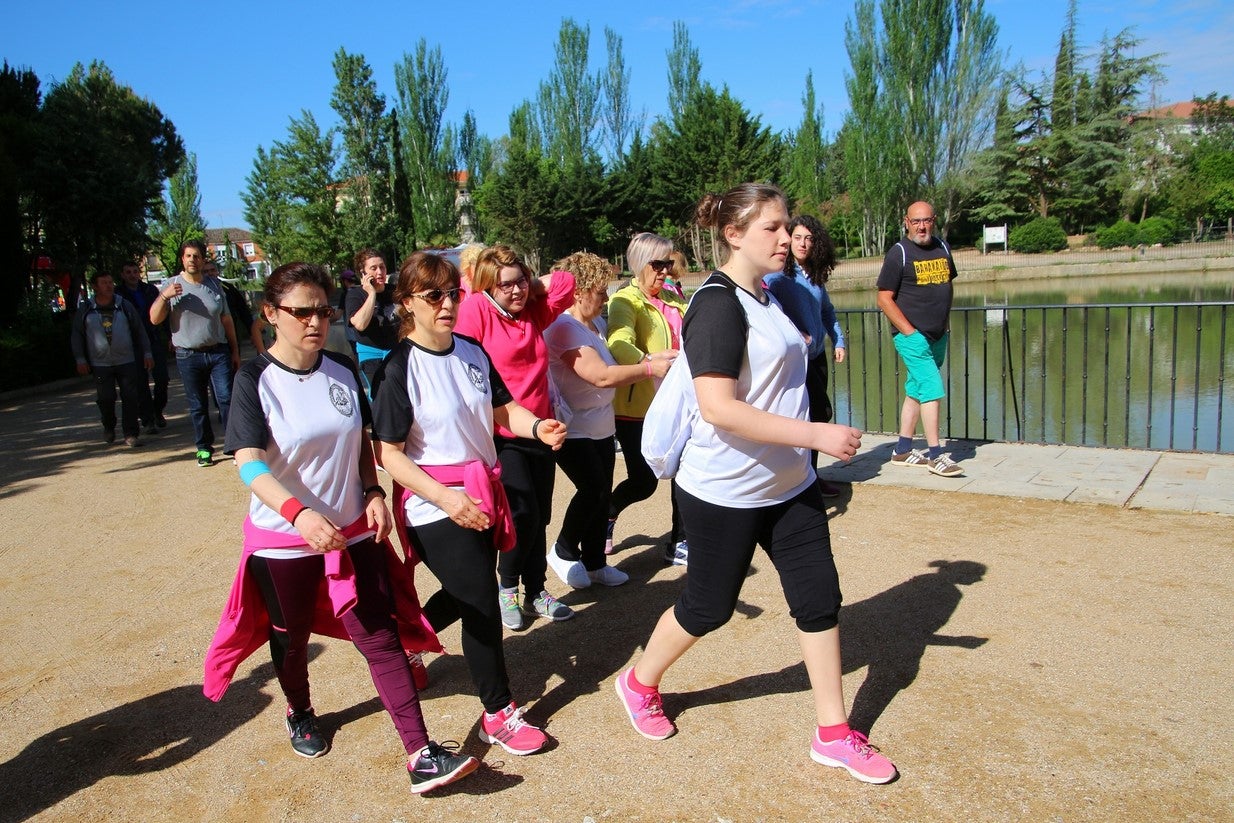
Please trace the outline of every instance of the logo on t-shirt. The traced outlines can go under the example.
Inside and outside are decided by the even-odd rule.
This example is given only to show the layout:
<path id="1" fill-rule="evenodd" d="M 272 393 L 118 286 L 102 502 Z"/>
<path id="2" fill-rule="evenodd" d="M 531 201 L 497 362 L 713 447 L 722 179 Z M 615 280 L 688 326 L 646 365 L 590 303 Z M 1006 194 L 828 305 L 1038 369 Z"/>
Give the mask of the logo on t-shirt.
<path id="1" fill-rule="evenodd" d="M 487 393 L 485 377 L 482 371 L 474 364 L 468 363 L 467 366 L 468 377 L 477 390 L 483 393 Z"/>
<path id="2" fill-rule="evenodd" d="M 353 416 L 354 410 L 351 394 L 346 388 L 339 384 L 331 382 L 329 388 L 330 399 L 333 405 L 339 413 L 347 417 Z"/>
<path id="3" fill-rule="evenodd" d="M 918 260 L 913 262 L 917 285 L 935 285 L 948 283 L 950 279 L 950 267 L 948 259 L 944 257 L 928 260 Z"/>

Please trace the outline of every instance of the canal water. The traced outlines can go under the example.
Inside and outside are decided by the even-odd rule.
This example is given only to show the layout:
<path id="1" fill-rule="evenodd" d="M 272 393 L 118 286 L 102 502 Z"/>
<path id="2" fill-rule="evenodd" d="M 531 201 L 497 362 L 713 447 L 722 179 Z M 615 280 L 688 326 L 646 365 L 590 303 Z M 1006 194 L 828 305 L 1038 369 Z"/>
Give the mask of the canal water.
<path id="1" fill-rule="evenodd" d="M 1234 452 L 1234 380 L 1234 313 L 1234 280 L 1233 272 L 1195 272 L 1160 275 L 1096 276 L 983 283 L 958 281 L 946 372 L 948 395 L 942 408 L 944 437 L 1141 448 Z M 831 385 L 838 420 L 872 432 L 896 431 L 904 379 L 890 340 L 889 325 L 875 309 L 873 283 L 869 290 L 833 294 L 849 343 L 847 363 L 834 367 Z"/>

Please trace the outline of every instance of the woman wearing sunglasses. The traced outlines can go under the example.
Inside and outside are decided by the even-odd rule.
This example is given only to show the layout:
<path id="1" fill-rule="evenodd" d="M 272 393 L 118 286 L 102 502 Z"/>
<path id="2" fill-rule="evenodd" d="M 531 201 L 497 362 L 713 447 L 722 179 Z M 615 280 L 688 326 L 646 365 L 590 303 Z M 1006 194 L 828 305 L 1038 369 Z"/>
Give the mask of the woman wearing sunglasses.
<path id="1" fill-rule="evenodd" d="M 396 518 L 411 562 L 422 560 L 443 587 L 425 603 L 424 613 L 437 632 L 461 619 L 463 653 L 484 709 L 479 734 L 483 741 L 500 745 L 512 754 L 525 755 L 540 750 L 548 740 L 543 731 L 523 721 L 523 711 L 512 699 L 502 647 L 503 632 L 494 571 L 500 549 L 505 557 L 514 543 L 514 530 L 501 481 L 504 472 L 493 437 L 494 426 L 528 442 L 538 442 L 546 453 L 561 446 L 566 426 L 517 404 L 485 351 L 473 340 L 454 333 L 459 302 L 459 272 L 448 260 L 419 251 L 403 262 L 395 290 L 405 335 L 379 370 L 375 386 L 374 431 L 381 462 L 397 484 Z"/>
<path id="2" fill-rule="evenodd" d="M 318 728 L 310 695 L 307 647 L 312 631 L 352 640 L 365 658 L 378 693 L 407 751 L 411 790 L 418 794 L 467 775 L 477 767 L 476 760 L 429 741 L 407 652 L 442 649 L 419 607 L 412 581 L 386 538 L 393 524 L 376 473 L 372 445 L 365 431 L 372 417 L 355 368 L 346 357 L 324 350 L 332 309 L 327 297 L 331 279 L 321 266 L 291 262 L 275 270 L 266 283 L 264 317 L 278 332 L 269 350 L 241 368 L 235 382 L 226 437 L 226 453 L 235 455 L 241 478 L 251 490 L 241 563 L 228 604 L 206 658 L 204 692 L 219 701 L 239 663 L 268 640 L 278 680 L 287 701 L 286 726 L 294 752 L 309 759 L 324 755 L 330 746 Z"/>
<path id="3" fill-rule="evenodd" d="M 663 286 L 672 268 L 672 242 L 649 231 L 633 237 L 627 248 L 627 263 L 633 275 L 629 284 L 615 293 L 608 303 L 608 346 L 616 362 L 621 365 L 648 364 L 656 353 L 680 349 L 681 332 L 686 302 Z M 614 401 L 616 433 L 626 466 L 627 476 L 612 492 L 604 553 L 613 552 L 613 534 L 617 518 L 627 506 L 651 497 L 657 487 L 657 478 L 642 457 L 641 444 L 644 418 L 660 381 L 649 374 L 643 379 L 617 391 Z M 687 565 L 687 546 L 679 528 L 679 520 L 674 500 L 670 538 L 665 551 L 665 560 L 676 565 Z"/>
<path id="4" fill-rule="evenodd" d="M 484 250 L 478 258 L 472 280 L 473 292 L 458 309 L 457 332 L 479 341 L 515 400 L 540 418 L 552 417 L 549 383 L 549 358 L 542 332 L 574 303 L 574 277 L 565 271 L 537 279 L 509 246 L 497 245 Z M 501 556 L 498 565 L 502 622 L 513 631 L 525 628 L 524 615 L 558 621 L 573 618 L 574 612 L 546 591 L 546 528 L 550 519 L 556 465 L 551 451 L 537 438 L 518 435 L 499 422 L 495 430 L 497 452 L 502 468 L 502 482 L 508 497 L 517 535 L 517 547 Z M 523 597 L 519 598 L 519 583 L 523 585 Z"/>

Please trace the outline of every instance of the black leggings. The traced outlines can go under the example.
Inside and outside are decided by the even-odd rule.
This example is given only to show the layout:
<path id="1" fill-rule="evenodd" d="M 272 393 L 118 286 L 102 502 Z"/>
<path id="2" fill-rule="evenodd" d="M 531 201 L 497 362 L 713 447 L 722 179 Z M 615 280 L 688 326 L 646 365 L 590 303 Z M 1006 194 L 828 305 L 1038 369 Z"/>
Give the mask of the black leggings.
<path id="1" fill-rule="evenodd" d="M 370 538 L 347 547 L 355 572 L 357 604 L 340 618 L 356 647 L 365 658 L 380 699 L 392 719 L 408 754 L 420 751 L 429 740 L 409 665 L 398 635 L 384 547 Z M 260 590 L 271 622 L 270 633 L 271 656 L 281 688 L 293 710 L 311 709 L 307 649 L 324 571 L 323 555 L 283 559 L 274 559 L 251 555 L 247 565 Z"/>
<path id="2" fill-rule="evenodd" d="M 567 507 L 556 543 L 562 547 L 564 559 L 581 560 L 588 571 L 598 570 L 606 564 L 603 551 L 615 461 L 614 440 L 610 437 L 596 440 L 585 438 L 567 439 L 557 454 L 557 463 L 577 489 Z"/>
<path id="3" fill-rule="evenodd" d="M 497 581 L 494 573 L 497 553 L 490 530 L 482 532 L 460 526 L 448 518 L 408 529 L 410 539 L 417 554 L 442 585 L 442 589 L 429 598 L 422 610 L 435 631 L 439 632 L 461 618 L 463 653 L 479 697 L 486 711 L 494 714 L 509 705 L 511 697 L 502 644 L 503 632 L 498 603 Z"/>
<path id="4" fill-rule="evenodd" d="M 842 599 L 831 549 L 825 507 L 817 483 L 813 483 L 788 502 L 757 508 L 732 508 L 705 502 L 680 489 L 678 493 L 689 549 L 689 573 L 673 614 L 687 633 L 699 638 L 723 625 L 731 618 L 757 546 L 761 544 L 779 574 L 784 595 L 799 630 L 816 633 L 835 627 Z"/>
<path id="5" fill-rule="evenodd" d="M 552 500 L 556 469 L 552 451 L 539 443 L 520 438 L 516 439 L 496 438 L 497 453 L 502 473 L 501 481 L 508 497 L 517 537 L 517 545 L 512 550 L 502 553 L 498 560 L 498 570 L 501 586 L 508 589 L 517 587 L 521 581 L 527 594 L 536 598 L 544 588 L 547 570 L 546 547 L 546 529 L 551 519 Z"/>
<path id="6" fill-rule="evenodd" d="M 645 461 L 641 451 L 641 445 L 644 423 L 642 419 L 619 419 L 615 421 L 617 441 L 620 443 L 628 477 L 613 490 L 609 508 L 609 519 L 616 519 L 629 505 L 649 498 L 658 488 L 658 479 Z M 676 486 L 674 482 L 671 497 L 671 523 L 670 546 L 683 537 L 677 503 Z"/>

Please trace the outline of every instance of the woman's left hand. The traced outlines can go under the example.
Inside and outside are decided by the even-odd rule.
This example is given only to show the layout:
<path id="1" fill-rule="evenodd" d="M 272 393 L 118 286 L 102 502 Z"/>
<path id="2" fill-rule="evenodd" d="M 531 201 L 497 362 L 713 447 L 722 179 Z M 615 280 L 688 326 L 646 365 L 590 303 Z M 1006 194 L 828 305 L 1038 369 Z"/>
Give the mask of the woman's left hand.
<path id="1" fill-rule="evenodd" d="M 566 438 L 567 430 L 567 425 L 553 418 L 545 418 L 540 421 L 537 430 L 537 436 L 539 440 L 549 446 L 555 451 L 560 449 Z"/>
<path id="2" fill-rule="evenodd" d="M 834 349 L 834 362 L 838 364 L 845 362 L 846 350 L 844 347 L 838 347 Z"/>
<path id="3" fill-rule="evenodd" d="M 393 524 L 391 512 L 382 496 L 377 494 L 371 494 L 366 502 L 365 512 L 366 516 L 366 525 L 376 530 L 376 540 L 380 542 L 386 538 L 392 530 Z"/>

